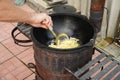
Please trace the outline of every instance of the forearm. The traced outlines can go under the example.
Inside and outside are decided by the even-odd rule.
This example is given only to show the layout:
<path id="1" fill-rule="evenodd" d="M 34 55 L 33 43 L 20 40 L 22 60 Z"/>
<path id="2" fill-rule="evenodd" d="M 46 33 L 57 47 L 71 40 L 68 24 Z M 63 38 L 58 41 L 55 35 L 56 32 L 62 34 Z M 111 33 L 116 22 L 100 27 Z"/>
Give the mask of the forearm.
<path id="1" fill-rule="evenodd" d="M 9 3 L 5 0 L 0 0 L 0 21 L 7 22 L 27 22 L 25 23 L 29 22 L 29 19 L 27 18 L 30 18 L 32 14 L 27 12 L 28 11 L 25 11 L 17 7 L 12 4 Z"/>
<path id="2" fill-rule="evenodd" d="M 0 21 L 5 22 L 21 22 L 30 24 L 35 27 L 39 27 L 46 28 L 46 30 L 49 26 L 53 26 L 53 24 L 50 16 L 45 13 L 41 13 L 37 14 L 39 13 L 28 12 L 21 9 L 17 7 L 10 3 L 9 3 L 5 0 L 0 0 Z"/>

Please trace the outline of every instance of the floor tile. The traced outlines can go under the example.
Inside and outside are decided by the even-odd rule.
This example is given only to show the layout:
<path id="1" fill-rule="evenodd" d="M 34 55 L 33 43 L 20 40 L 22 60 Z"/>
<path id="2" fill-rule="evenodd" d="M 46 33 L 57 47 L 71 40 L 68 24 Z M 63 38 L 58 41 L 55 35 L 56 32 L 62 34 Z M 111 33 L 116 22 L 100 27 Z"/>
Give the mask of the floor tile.
<path id="1" fill-rule="evenodd" d="M 10 35 L 4 32 L 0 32 L 0 42 L 5 40 L 11 37 L 10 36 Z"/>
<path id="2" fill-rule="evenodd" d="M 35 63 L 34 58 L 34 54 L 32 46 L 31 48 L 16 56 L 26 64 L 31 63 Z"/>
<path id="3" fill-rule="evenodd" d="M 3 43 L 2 44 L 8 48 L 8 50 L 9 50 L 15 55 L 16 55 L 21 53 L 30 47 L 22 47 L 15 44 L 12 38 L 10 38 L 1 42 Z"/>
<path id="4" fill-rule="evenodd" d="M 0 42 L 7 39 L 11 37 L 11 32 L 12 30 L 15 26 L 10 23 L 0 22 L 0 28 L 1 26 L 0 33 Z"/>
<path id="5" fill-rule="evenodd" d="M 9 59 L 13 57 L 13 56 L 4 46 L 0 44 L 0 64 Z"/>
<path id="6" fill-rule="evenodd" d="M 29 70 L 24 64 L 20 62 L 17 58 L 13 57 L 13 58 L 8 61 L 7 61 L 1 65 L 0 66 L 0 80 L 2 79 L 5 80 L 3 79 L 8 80 L 22 80 L 27 77 L 31 75 L 32 73 L 33 72 Z"/>
<path id="7" fill-rule="evenodd" d="M 12 70 L 12 74 L 18 79 L 16 80 L 22 80 L 28 76 L 32 74 L 32 71 L 28 70 L 25 66 L 20 66 L 20 67 L 13 71 Z"/>
<path id="8" fill-rule="evenodd" d="M 7 31 L 7 30 L 11 31 L 15 26 L 11 24 L 13 23 L 2 22 L 0 22 L 0 27 L 3 29 L 0 29 L 0 31 Z"/>
<path id="9" fill-rule="evenodd" d="M 35 80 L 35 74 L 33 72 L 33 74 L 24 79 L 25 80 Z"/>
<path id="10" fill-rule="evenodd" d="M 31 63 L 35 64 L 34 58 L 34 54 L 32 46 L 31 48 L 16 56 L 25 64 L 27 65 L 29 64 L 27 63 Z M 30 68 L 30 71 L 31 69 L 34 73 L 35 71 L 35 69 L 34 68 Z M 28 66 L 28 67 L 29 67 L 30 66 Z"/>
<path id="11" fill-rule="evenodd" d="M 18 79 L 11 74 L 8 74 L 3 77 L 2 78 L 6 80 L 16 80 Z"/>

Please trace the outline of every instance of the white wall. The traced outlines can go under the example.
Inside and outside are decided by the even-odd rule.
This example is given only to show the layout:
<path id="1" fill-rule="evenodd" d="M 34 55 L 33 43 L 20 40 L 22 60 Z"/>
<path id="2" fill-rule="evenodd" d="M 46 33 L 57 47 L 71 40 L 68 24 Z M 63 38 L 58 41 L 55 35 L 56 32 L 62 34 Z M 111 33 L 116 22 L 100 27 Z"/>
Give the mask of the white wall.
<path id="1" fill-rule="evenodd" d="M 120 9 L 120 0 L 112 0 L 111 10 L 110 11 L 109 23 L 108 27 L 109 25 L 107 36 L 110 37 L 114 37 L 115 30 L 118 17 L 118 16 Z"/>
<path id="2" fill-rule="evenodd" d="M 117 20 L 120 9 L 120 0 L 106 0 L 106 2 L 105 7 L 108 8 L 109 12 L 108 18 L 109 20 L 108 19 L 108 24 L 107 37 L 111 37 L 114 38 L 114 35 L 116 27 Z M 107 14 L 106 16 L 106 10 L 104 10 L 104 14 L 102 26 L 101 31 L 101 36 L 103 40 L 106 36 L 106 32 L 107 24 L 106 26 L 107 21 L 106 23 Z"/>
<path id="3" fill-rule="evenodd" d="M 78 13 L 80 11 L 82 15 L 85 15 L 89 17 L 90 8 L 90 4 L 91 0 L 66 0 L 69 2 L 67 3 L 73 6 L 77 9 Z"/>
<path id="4" fill-rule="evenodd" d="M 101 29 L 100 35 L 101 39 L 104 39 L 107 35 L 106 31 L 107 27 L 107 17 L 109 22 L 109 16 L 111 15 L 108 14 L 107 16 L 107 10 L 105 9 L 104 8 L 104 12 L 103 19 Z M 108 13 L 110 12 L 112 3 L 112 0 L 106 0 L 105 5 L 105 6 L 108 10 Z"/>

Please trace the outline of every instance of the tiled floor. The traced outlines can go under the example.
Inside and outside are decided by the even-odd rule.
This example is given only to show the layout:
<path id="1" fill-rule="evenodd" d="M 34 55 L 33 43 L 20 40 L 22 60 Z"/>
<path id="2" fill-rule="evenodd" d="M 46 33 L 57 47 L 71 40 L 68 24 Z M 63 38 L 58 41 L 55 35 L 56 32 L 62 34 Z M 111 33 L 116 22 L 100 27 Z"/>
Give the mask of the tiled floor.
<path id="1" fill-rule="evenodd" d="M 32 47 L 22 47 L 18 46 L 15 44 L 14 43 L 14 42 L 11 36 L 11 32 L 13 28 L 18 24 L 16 23 L 10 23 L 0 22 L 0 80 L 31 80 L 35 79 L 35 76 L 33 71 L 27 67 L 27 64 L 30 62 L 34 63 L 33 55 L 33 51 Z M 22 5 L 24 6 L 19 7 L 26 10 L 27 11 L 34 11 L 26 5 Z M 22 35 L 20 36 L 19 37 L 19 38 L 23 39 L 27 38 Z"/>

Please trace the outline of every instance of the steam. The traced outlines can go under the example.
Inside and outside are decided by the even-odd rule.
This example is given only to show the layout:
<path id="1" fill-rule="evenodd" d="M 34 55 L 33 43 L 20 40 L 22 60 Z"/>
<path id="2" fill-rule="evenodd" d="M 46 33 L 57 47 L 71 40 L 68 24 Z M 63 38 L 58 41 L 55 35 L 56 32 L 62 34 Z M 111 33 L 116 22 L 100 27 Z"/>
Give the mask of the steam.
<path id="1" fill-rule="evenodd" d="M 72 35 L 74 33 L 75 25 L 71 23 L 74 23 L 70 20 L 66 19 L 64 23 L 66 23 L 62 26 L 66 26 L 64 28 L 60 28 L 59 30 L 62 34 L 62 31 L 64 33 L 68 33 L 66 34 Z"/>

